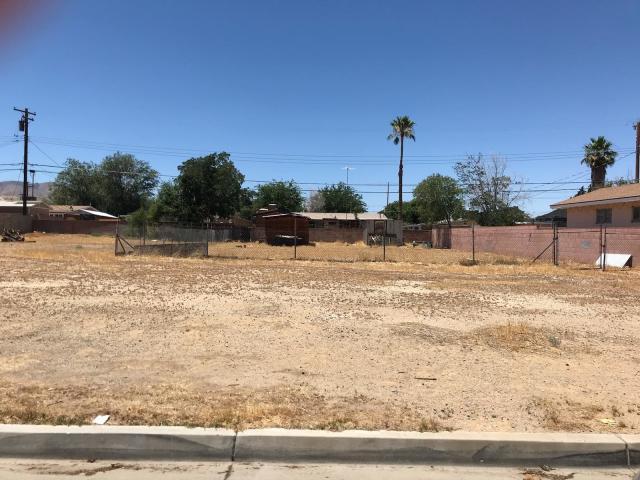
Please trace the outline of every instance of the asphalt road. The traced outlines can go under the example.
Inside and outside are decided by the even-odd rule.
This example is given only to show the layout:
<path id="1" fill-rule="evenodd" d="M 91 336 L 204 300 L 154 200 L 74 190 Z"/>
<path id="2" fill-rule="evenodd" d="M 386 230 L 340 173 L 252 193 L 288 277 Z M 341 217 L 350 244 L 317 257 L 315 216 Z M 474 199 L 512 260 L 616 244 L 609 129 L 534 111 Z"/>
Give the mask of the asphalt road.
<path id="1" fill-rule="evenodd" d="M 115 462 L 97 461 L 93 462 L 17 459 L 0 459 L 0 480 L 77 480 L 84 477 L 91 477 L 97 480 L 248 480 L 256 479 L 261 480 L 340 480 L 367 479 L 406 480 L 428 479 L 433 480 L 487 480 L 503 479 L 526 480 L 592 480 L 635 479 L 635 472 L 628 469 L 559 469 L 548 471 L 542 469 L 444 466 L 419 466 L 316 464 L 234 463 L 186 463 Z"/>

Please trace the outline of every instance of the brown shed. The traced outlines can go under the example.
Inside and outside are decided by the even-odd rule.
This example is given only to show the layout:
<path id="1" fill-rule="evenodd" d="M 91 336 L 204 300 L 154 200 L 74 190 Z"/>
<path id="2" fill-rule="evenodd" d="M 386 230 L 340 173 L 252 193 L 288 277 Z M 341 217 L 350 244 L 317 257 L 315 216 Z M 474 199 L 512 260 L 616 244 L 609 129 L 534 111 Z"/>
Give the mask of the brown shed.
<path id="1" fill-rule="evenodd" d="M 276 213 L 278 214 L 263 215 L 262 220 L 264 224 L 266 242 L 270 244 L 285 244 L 288 236 L 292 242 L 295 235 L 298 239 L 297 244 L 307 244 L 309 241 L 309 218 L 300 214 L 290 213 Z"/>

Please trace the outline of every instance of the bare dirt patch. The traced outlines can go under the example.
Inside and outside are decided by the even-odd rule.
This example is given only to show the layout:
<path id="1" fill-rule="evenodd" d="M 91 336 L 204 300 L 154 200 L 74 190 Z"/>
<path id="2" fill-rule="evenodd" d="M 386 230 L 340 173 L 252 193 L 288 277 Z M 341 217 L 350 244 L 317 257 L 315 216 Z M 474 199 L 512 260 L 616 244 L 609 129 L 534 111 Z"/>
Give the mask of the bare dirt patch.
<path id="1" fill-rule="evenodd" d="M 640 431 L 639 272 L 633 270 L 602 272 L 540 265 L 500 264 L 460 265 L 458 253 L 435 250 L 421 265 L 406 263 L 338 263 L 276 259 L 187 259 L 152 257 L 114 257 L 112 239 L 88 236 L 34 235 L 35 243 L 0 245 L 0 267 L 4 273 L 0 288 L 0 416 L 2 422 L 85 423 L 98 413 L 110 413 L 112 423 L 225 426 L 235 428 L 274 426 L 338 429 L 346 428 L 503 430 Z"/>

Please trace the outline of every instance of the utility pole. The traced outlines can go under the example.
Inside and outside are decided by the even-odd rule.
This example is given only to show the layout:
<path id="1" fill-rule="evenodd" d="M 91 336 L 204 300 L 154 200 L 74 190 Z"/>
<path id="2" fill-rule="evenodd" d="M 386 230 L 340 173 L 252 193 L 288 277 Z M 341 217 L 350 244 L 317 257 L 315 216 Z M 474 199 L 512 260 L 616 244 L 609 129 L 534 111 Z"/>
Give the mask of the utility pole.
<path id="1" fill-rule="evenodd" d="M 640 121 L 637 121 L 634 126 L 636 133 L 636 139 L 635 160 L 635 182 L 638 183 L 640 182 Z"/>
<path id="2" fill-rule="evenodd" d="M 29 171 L 31 175 L 31 198 L 34 199 L 35 197 L 34 193 L 35 181 L 35 175 L 36 171 L 32 169 L 29 170 Z"/>
<path id="3" fill-rule="evenodd" d="M 348 166 L 346 166 L 342 168 L 345 170 L 346 170 L 346 184 L 348 187 L 349 183 L 349 171 L 354 169 L 355 168 Z"/>
<path id="4" fill-rule="evenodd" d="M 25 217 L 28 213 L 27 207 L 28 187 L 28 143 L 29 139 L 28 138 L 29 122 L 34 120 L 36 113 L 34 112 L 29 112 L 29 108 L 19 109 L 14 107 L 13 110 L 22 113 L 22 117 L 19 121 L 19 131 L 24 132 L 24 147 L 23 170 L 23 193 L 22 195 L 23 203 L 22 213 Z"/>
<path id="5" fill-rule="evenodd" d="M 386 205 L 388 208 L 389 202 L 389 190 L 390 186 L 389 182 L 387 182 L 387 186 L 386 199 Z"/>

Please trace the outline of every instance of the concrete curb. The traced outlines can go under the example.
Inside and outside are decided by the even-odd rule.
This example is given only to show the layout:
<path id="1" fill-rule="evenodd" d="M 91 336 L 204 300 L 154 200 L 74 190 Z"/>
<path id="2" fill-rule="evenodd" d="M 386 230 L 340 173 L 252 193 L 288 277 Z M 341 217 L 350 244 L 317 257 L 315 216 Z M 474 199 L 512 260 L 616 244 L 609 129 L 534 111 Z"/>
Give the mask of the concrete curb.
<path id="1" fill-rule="evenodd" d="M 627 450 L 625 441 L 613 434 L 517 433 L 442 432 L 436 433 L 346 431 L 337 433 L 333 432 L 275 429 L 239 431 L 236 442 L 235 459 L 239 461 L 261 460 L 266 461 L 314 461 L 359 462 L 428 464 L 432 463 L 520 465 L 605 466 L 616 465 L 627 466 Z"/>
<path id="2" fill-rule="evenodd" d="M 232 456 L 236 435 L 233 430 L 177 427 L 109 426 L 51 426 L 29 425 L 0 425 L 0 457 L 28 458 L 104 459 L 155 460 L 229 460 Z"/>
<path id="3" fill-rule="evenodd" d="M 26 425 L 0 425 L 0 457 L 15 458 L 142 460 L 203 461 L 211 460 L 238 461 L 324 462 L 410 464 L 475 464 L 532 466 L 544 464 L 556 466 L 626 466 L 640 464 L 640 436 L 630 435 L 554 433 L 502 433 L 456 432 L 424 433 L 377 431 L 354 431 L 332 432 L 311 430 L 261 429 L 238 432 L 224 429 L 173 427 L 86 426 L 77 427 Z"/>

